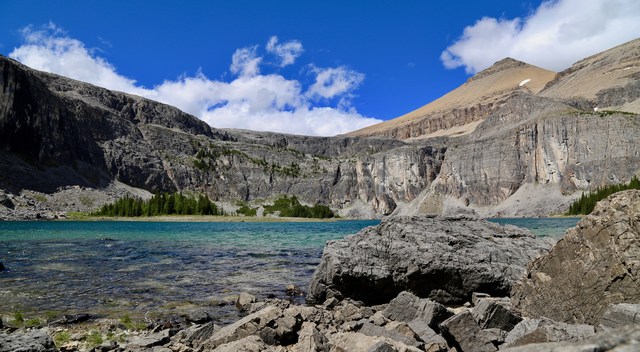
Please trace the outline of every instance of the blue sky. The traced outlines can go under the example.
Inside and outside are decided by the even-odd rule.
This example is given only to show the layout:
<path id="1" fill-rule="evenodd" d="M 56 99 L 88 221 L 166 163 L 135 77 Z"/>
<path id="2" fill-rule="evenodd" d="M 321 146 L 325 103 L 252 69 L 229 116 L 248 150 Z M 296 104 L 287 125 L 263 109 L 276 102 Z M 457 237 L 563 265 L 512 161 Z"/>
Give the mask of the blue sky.
<path id="1" fill-rule="evenodd" d="M 215 127 L 232 127 L 316 135 L 334 135 L 402 115 L 435 99 L 460 85 L 472 74 L 507 56 L 557 71 L 584 57 L 640 36 L 640 0 L 478 1 L 249 1 L 60 1 L 0 0 L 0 52 L 33 67 L 169 103 L 201 118 Z"/>

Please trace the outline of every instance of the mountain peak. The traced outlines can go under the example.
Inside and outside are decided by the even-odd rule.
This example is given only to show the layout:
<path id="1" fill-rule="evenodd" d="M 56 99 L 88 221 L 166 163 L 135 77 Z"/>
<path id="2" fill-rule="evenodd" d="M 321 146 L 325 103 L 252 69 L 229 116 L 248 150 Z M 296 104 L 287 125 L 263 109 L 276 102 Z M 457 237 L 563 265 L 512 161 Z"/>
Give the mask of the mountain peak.
<path id="1" fill-rule="evenodd" d="M 467 82 L 469 82 L 480 79 L 499 72 L 510 69 L 526 67 L 531 65 L 521 61 L 514 59 L 510 57 L 507 57 L 496 62 L 491 66 L 479 72 L 475 75 L 473 77 L 469 78 Z"/>

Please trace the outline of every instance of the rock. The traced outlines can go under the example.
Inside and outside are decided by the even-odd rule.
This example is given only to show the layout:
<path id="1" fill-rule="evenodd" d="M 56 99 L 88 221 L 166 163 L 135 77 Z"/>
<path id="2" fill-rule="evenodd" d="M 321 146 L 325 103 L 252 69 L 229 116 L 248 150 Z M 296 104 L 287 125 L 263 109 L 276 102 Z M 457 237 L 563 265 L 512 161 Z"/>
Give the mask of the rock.
<path id="1" fill-rule="evenodd" d="M 188 328 L 177 333 L 172 339 L 173 341 L 178 342 L 186 346 L 193 347 L 201 345 L 205 341 L 209 339 L 220 328 L 211 322 L 203 325 L 194 325 Z"/>
<path id="2" fill-rule="evenodd" d="M 130 349 L 139 348 L 149 348 L 166 344 L 170 341 L 170 329 L 166 329 L 159 332 L 155 333 L 148 334 L 140 336 L 136 336 L 129 340 L 127 344 L 126 348 Z"/>
<path id="3" fill-rule="evenodd" d="M 249 315 L 230 325 L 224 327 L 217 331 L 207 340 L 201 345 L 206 349 L 213 349 L 221 345 L 238 340 L 251 335 L 259 336 L 261 340 L 270 345 L 281 344 L 286 345 L 295 342 L 299 330 L 302 323 L 302 319 L 300 315 L 295 315 L 296 310 L 286 310 L 273 306 L 269 306 L 259 311 Z"/>
<path id="4" fill-rule="evenodd" d="M 440 325 L 443 335 L 451 345 L 456 347 L 460 352 L 491 352 L 498 350 L 490 341 L 485 334 L 482 334 L 480 328 L 469 311 L 464 311 L 444 321 Z"/>
<path id="5" fill-rule="evenodd" d="M 619 303 L 640 303 L 640 203 L 640 190 L 630 190 L 617 193 L 598 203 L 591 215 L 583 218 L 576 227 L 568 230 L 565 235 L 548 254 L 536 259 L 529 264 L 526 275 L 513 287 L 512 302 L 525 316 L 534 317 L 544 316 L 557 321 L 577 323 L 598 324 L 604 312 L 609 305 Z"/>
<path id="6" fill-rule="evenodd" d="M 298 342 L 292 347 L 292 352 L 328 352 L 327 340 L 325 336 L 318 330 L 316 324 L 309 322 L 304 322 L 301 328 L 299 333 Z"/>
<path id="7" fill-rule="evenodd" d="M 509 299 L 481 298 L 476 301 L 476 304 L 472 312 L 473 317 L 479 325 L 481 329 L 487 329 L 498 328 L 499 330 L 508 331 L 512 330 L 515 325 L 519 323 L 522 319 L 519 315 L 514 312 L 511 306 Z"/>
<path id="8" fill-rule="evenodd" d="M 248 311 L 250 308 L 251 304 L 256 302 L 257 300 L 255 296 L 251 294 L 245 292 L 241 292 L 243 293 L 240 293 L 235 302 L 235 306 L 241 311 Z"/>
<path id="9" fill-rule="evenodd" d="M 426 322 L 431 328 L 437 329 L 439 324 L 448 318 L 453 314 L 446 309 L 443 305 L 428 299 L 422 299 L 409 292 L 404 291 L 391 301 L 382 313 L 385 318 L 392 320 L 404 322 L 409 322 L 416 319 Z"/>
<path id="10" fill-rule="evenodd" d="M 329 336 L 329 341 L 330 351 L 335 352 L 386 352 L 390 351 L 394 352 L 399 351 L 416 352 L 421 350 L 414 347 L 405 345 L 396 341 L 381 337 L 368 336 L 357 332 L 339 332 Z"/>
<path id="11" fill-rule="evenodd" d="M 624 325 L 640 324 L 640 304 L 628 304 L 625 303 L 621 304 L 610 305 L 604 312 L 599 325 L 600 329 L 607 330 L 617 328 Z"/>
<path id="12" fill-rule="evenodd" d="M 201 309 L 197 309 L 195 310 L 190 311 L 183 316 L 186 321 L 191 323 L 200 324 L 201 324 L 212 321 L 212 318 L 207 311 Z"/>
<path id="13" fill-rule="evenodd" d="M 90 314 L 82 313 L 80 314 L 67 314 L 63 315 L 59 318 L 51 322 L 51 324 L 69 325 L 76 324 L 77 324 L 88 321 L 92 319 L 92 317 Z"/>
<path id="14" fill-rule="evenodd" d="M 369 336 L 378 337 L 383 337 L 400 342 L 406 345 L 418 348 L 422 347 L 423 343 L 418 341 L 416 333 L 405 323 L 394 322 L 387 324 L 384 328 L 365 321 L 364 323 L 358 332 Z"/>
<path id="15" fill-rule="evenodd" d="M 212 351 L 219 352 L 236 352 L 240 351 L 245 352 L 261 352 L 267 350 L 267 346 L 258 336 L 250 335 L 236 341 L 232 341 L 221 345 Z"/>
<path id="16" fill-rule="evenodd" d="M 295 285 L 291 284 L 290 284 L 286 286 L 286 293 L 287 295 L 292 297 L 299 296 L 304 296 L 304 293 L 300 288 Z"/>
<path id="17" fill-rule="evenodd" d="M 438 334 L 430 327 L 423 321 L 418 319 L 415 319 L 408 323 L 408 325 L 414 332 L 420 340 L 424 342 L 426 350 L 431 350 L 436 351 L 443 350 L 447 350 L 447 342 L 442 336 Z"/>
<path id="18" fill-rule="evenodd" d="M 25 331 L 21 330 L 16 331 L 10 334 L 4 332 L 0 332 L 0 352 L 55 352 L 56 350 L 53 340 L 48 334 L 48 330 L 46 329 L 29 330 Z"/>
<path id="19" fill-rule="evenodd" d="M 367 304 L 378 304 L 388 302 L 404 290 L 410 290 L 419 297 L 428 298 L 443 304 L 461 304 L 470 300 L 473 292 L 483 291 L 495 296 L 504 296 L 508 294 L 514 281 L 522 276 L 526 263 L 549 248 L 551 243 L 538 239 L 526 230 L 510 226 L 502 226 L 482 220 L 470 220 L 462 218 L 416 217 L 390 217 L 376 227 L 367 228 L 342 240 L 329 241 L 325 247 L 321 263 L 317 268 L 312 278 L 307 298 L 310 303 L 323 302 L 329 293 L 336 292 Z"/>
<path id="20" fill-rule="evenodd" d="M 507 348 L 500 351 L 509 352 L 574 352 L 601 351 L 624 352 L 631 352 L 640 351 L 640 325 L 626 326 L 602 333 L 587 339 L 573 342 L 564 342 L 534 343 L 517 347 Z"/>
<path id="21" fill-rule="evenodd" d="M 545 318 L 540 319 L 525 319 L 515 326 L 509 333 L 505 339 L 505 347 L 517 346 L 543 342 L 572 341 L 577 341 L 586 339 L 593 336 L 595 333 L 594 327 L 586 324 L 569 324 L 560 322 L 556 322 Z"/>
<path id="22" fill-rule="evenodd" d="M 14 204 L 7 194 L 5 194 L 1 189 L 0 192 L 0 205 L 10 209 L 14 209 L 15 205 Z"/>

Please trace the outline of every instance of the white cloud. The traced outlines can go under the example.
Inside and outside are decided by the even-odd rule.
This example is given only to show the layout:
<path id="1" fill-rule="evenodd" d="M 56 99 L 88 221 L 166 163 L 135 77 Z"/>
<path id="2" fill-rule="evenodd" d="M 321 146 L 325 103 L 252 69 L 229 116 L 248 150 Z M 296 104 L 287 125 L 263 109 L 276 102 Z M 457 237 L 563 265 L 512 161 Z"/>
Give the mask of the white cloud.
<path id="1" fill-rule="evenodd" d="M 250 47 L 238 49 L 235 51 L 232 57 L 232 64 L 230 68 L 231 72 L 238 74 L 241 76 L 254 76 L 259 74 L 259 65 L 263 59 L 256 55 L 257 46 L 253 46 L 255 47 Z"/>
<path id="2" fill-rule="evenodd" d="M 342 66 L 334 68 L 320 68 L 313 66 L 312 70 L 316 75 L 316 79 L 307 92 L 307 95 L 311 97 L 320 97 L 329 99 L 352 91 L 358 87 L 364 80 L 364 75 L 356 71 L 350 70 Z"/>
<path id="3" fill-rule="evenodd" d="M 360 115 L 348 102 L 348 94 L 360 84 L 364 78 L 363 74 L 343 68 L 313 69 L 317 76 L 316 81 L 307 91 L 299 80 L 285 78 L 277 74 L 260 74 L 261 57 L 257 55 L 257 46 L 239 49 L 233 54 L 230 71 L 238 76 L 229 82 L 209 79 L 201 71 L 192 76 L 186 75 L 175 80 L 167 80 L 151 88 L 140 87 L 134 80 L 116 73 L 116 68 L 105 59 L 98 56 L 81 42 L 68 36 L 52 24 L 45 28 L 38 30 L 28 27 L 23 32 L 24 44 L 12 51 L 9 56 L 36 69 L 59 74 L 107 88 L 127 92 L 170 104 L 198 117 L 217 128 L 239 128 L 299 134 L 329 136 L 348 132 L 382 121 Z M 336 107 L 318 105 L 315 96 L 341 99 Z"/>
<path id="4" fill-rule="evenodd" d="M 545 1 L 527 18 L 503 19 L 484 17 L 471 26 L 465 28 L 461 37 L 441 54 L 441 59 L 446 68 L 465 67 L 466 73 L 475 73 L 490 66 L 495 62 L 507 56 L 545 68 L 558 71 L 562 70 L 581 59 L 612 47 L 640 37 L 640 0 L 558 0 L 556 1 Z"/>
<path id="5" fill-rule="evenodd" d="M 299 41 L 293 40 L 286 42 L 282 44 L 278 44 L 278 36 L 272 36 L 269 40 L 266 47 L 267 51 L 271 53 L 276 55 L 280 60 L 280 67 L 285 67 L 285 66 L 293 64 L 298 57 L 302 54 L 304 50 L 302 45 Z"/>

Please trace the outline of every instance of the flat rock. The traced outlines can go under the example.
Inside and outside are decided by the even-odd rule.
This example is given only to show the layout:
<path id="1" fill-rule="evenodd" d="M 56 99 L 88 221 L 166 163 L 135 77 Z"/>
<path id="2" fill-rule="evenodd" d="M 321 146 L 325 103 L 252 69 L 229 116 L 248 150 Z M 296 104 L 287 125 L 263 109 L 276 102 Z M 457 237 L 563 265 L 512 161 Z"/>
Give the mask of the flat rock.
<path id="1" fill-rule="evenodd" d="M 449 344 L 460 348 L 458 350 L 465 352 L 490 352 L 497 351 L 497 349 L 487 337 L 486 335 L 481 333 L 481 329 L 473 318 L 472 314 L 468 311 L 464 311 L 444 321 L 440 326 L 441 329 L 446 339 L 452 343 Z"/>
<path id="2" fill-rule="evenodd" d="M 584 340 L 571 342 L 562 342 L 534 343 L 517 347 L 507 348 L 500 351 L 511 352 L 575 352 L 598 351 L 627 352 L 633 352 L 640 351 L 640 325 L 630 325 L 602 333 Z"/>
<path id="3" fill-rule="evenodd" d="M 609 329 L 617 328 L 621 326 L 635 324 L 640 324 L 640 304 L 633 304 L 623 303 L 621 304 L 610 305 L 605 311 L 601 319 L 599 327 L 604 330 Z"/>
<path id="4" fill-rule="evenodd" d="M 509 299 L 481 298 L 476 301 L 476 304 L 472 312 L 473 317 L 478 323 L 481 329 L 491 329 L 496 328 L 500 330 L 507 331 L 512 330 L 515 325 L 519 323 L 522 319 L 512 308 Z"/>
<path id="5" fill-rule="evenodd" d="M 0 352 L 55 352 L 56 350 L 53 340 L 48 334 L 46 329 L 40 329 L 34 330 L 25 331 L 19 330 L 10 334 L 0 332 Z"/>
<path id="6" fill-rule="evenodd" d="M 511 297 L 515 307 L 522 311 L 524 316 L 535 317 L 547 317 L 557 321 L 596 325 L 609 305 L 620 303 L 640 303 L 640 221 L 640 190 L 630 190 L 617 193 L 598 203 L 591 215 L 585 217 L 560 240 L 549 253 L 532 261 L 528 266 L 526 274 L 514 287 Z"/>
<path id="7" fill-rule="evenodd" d="M 409 290 L 421 298 L 428 298 L 443 304 L 461 304 L 470 300 L 473 292 L 485 292 L 494 296 L 507 296 L 513 284 L 524 273 L 526 262 L 547 251 L 552 243 L 536 238 L 529 231 L 512 226 L 503 226 L 483 220 L 421 216 L 389 218 L 377 226 L 367 228 L 354 235 L 341 240 L 329 241 L 325 247 L 321 263 L 317 268 L 312 278 L 307 301 L 318 304 L 324 302 L 327 297 L 336 293 L 369 304 L 387 303 L 403 290 Z"/>
<path id="8" fill-rule="evenodd" d="M 546 318 L 540 319 L 526 319 L 517 324 L 509 333 L 505 339 L 505 347 L 510 347 L 530 344 L 535 343 L 569 341 L 575 341 L 584 340 L 591 337 L 595 334 L 595 330 L 593 326 L 582 324 L 569 324 L 560 322 L 556 322 Z"/>
<path id="9" fill-rule="evenodd" d="M 146 348 L 150 348 L 156 346 L 164 345 L 170 341 L 170 329 L 166 329 L 159 332 L 141 336 L 133 337 L 127 344 L 127 348 L 131 349 L 137 347 Z"/>
<path id="10" fill-rule="evenodd" d="M 400 342 L 377 336 L 369 336 L 356 332 L 339 332 L 329 337 L 329 341 L 330 351 L 335 352 L 393 352 L 398 351 L 415 352 L 420 351 L 420 349 L 410 346 L 405 345 Z"/>

